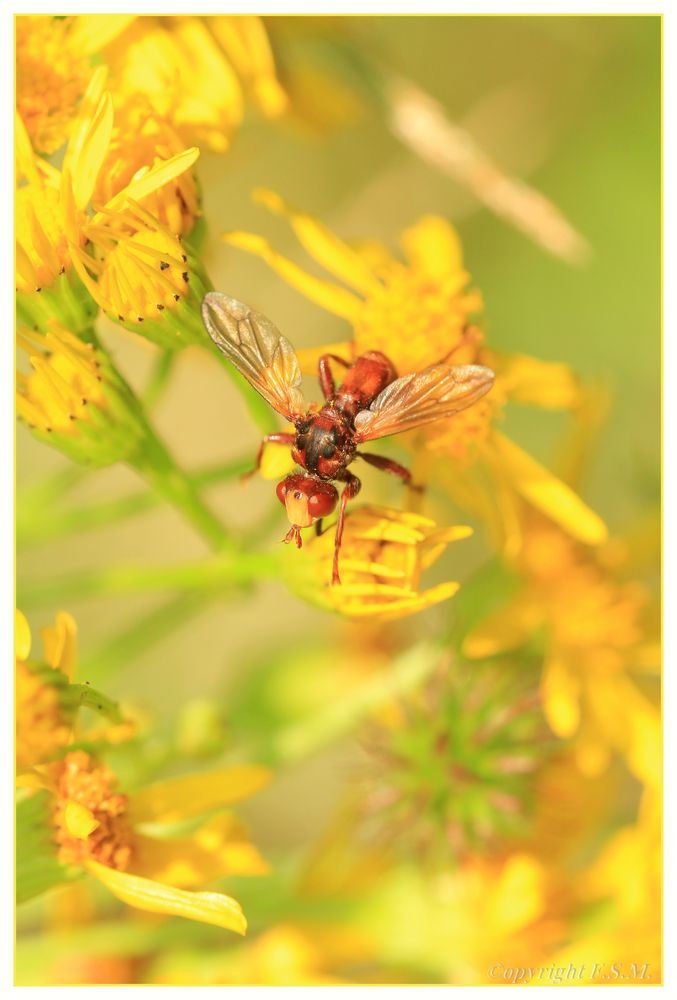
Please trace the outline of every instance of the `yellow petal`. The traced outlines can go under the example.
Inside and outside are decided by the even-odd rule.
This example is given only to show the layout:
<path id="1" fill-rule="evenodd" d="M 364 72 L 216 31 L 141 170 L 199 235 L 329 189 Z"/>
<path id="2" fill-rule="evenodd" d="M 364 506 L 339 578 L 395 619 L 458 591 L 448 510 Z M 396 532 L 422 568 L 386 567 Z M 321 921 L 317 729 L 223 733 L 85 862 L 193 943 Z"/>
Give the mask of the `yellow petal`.
<path id="1" fill-rule="evenodd" d="M 46 790 L 54 794 L 56 793 L 54 782 L 47 771 L 42 766 L 34 766 L 17 772 L 15 782 L 16 788 L 24 788 L 33 791 Z"/>
<path id="2" fill-rule="evenodd" d="M 515 650 L 525 644 L 542 622 L 543 613 L 536 603 L 520 597 L 491 614 L 476 628 L 467 635 L 463 643 L 463 654 L 470 659 L 478 659 L 493 656 L 499 653 Z"/>
<path id="3" fill-rule="evenodd" d="M 362 588 L 357 585 L 335 588 L 336 592 L 331 594 L 332 603 L 336 610 L 348 617 L 378 621 L 386 621 L 398 619 L 424 610 L 436 604 L 449 599 L 457 593 L 460 588 L 459 582 L 449 581 L 420 592 L 407 592 L 402 588 L 389 587 L 381 584 L 367 588 Z M 364 596 L 370 597 L 377 596 L 380 600 L 372 602 L 363 600 Z M 408 593 L 412 596 L 400 597 L 396 596 Z"/>
<path id="4" fill-rule="evenodd" d="M 269 769 L 255 765 L 236 765 L 205 773 L 186 775 L 150 786 L 130 795 L 129 812 L 133 823 L 153 822 L 170 823 L 248 798 L 267 784 L 271 777 Z"/>
<path id="5" fill-rule="evenodd" d="M 192 167 L 200 155 L 200 150 L 196 147 L 191 147 L 165 161 L 159 162 L 140 178 L 133 180 L 107 203 L 105 211 L 112 212 L 117 211 L 128 201 L 141 201 L 152 193 Z"/>
<path id="6" fill-rule="evenodd" d="M 531 856 L 524 854 L 517 854 L 508 859 L 491 896 L 490 912 L 493 924 L 501 934 L 509 934 L 530 923 L 543 912 L 544 902 L 544 872 L 542 866 Z"/>
<path id="7" fill-rule="evenodd" d="M 557 410 L 574 408 L 580 400 L 581 393 L 579 383 L 571 368 L 563 363 L 543 361 L 526 355 L 504 355 L 491 351 L 482 361 L 493 368 L 503 388 L 510 399 L 520 403 L 538 406 L 545 409 Z"/>
<path id="8" fill-rule="evenodd" d="M 154 880 L 185 888 L 196 887 L 212 880 L 230 875 L 263 875 L 270 870 L 268 864 L 255 848 L 234 825 L 232 816 L 216 816 L 187 837 L 156 838 L 136 833 L 134 841 L 134 854 L 131 868 L 132 872 Z"/>
<path id="9" fill-rule="evenodd" d="M 243 79 L 250 81 L 259 104 L 264 113 L 271 117 L 277 117 L 287 109 L 289 100 L 276 77 L 274 60 L 264 25 L 259 16 L 216 16 L 209 19 L 209 26 L 237 71 Z"/>
<path id="10" fill-rule="evenodd" d="M 62 671 L 71 680 L 73 680 L 76 656 L 77 625 L 73 617 L 65 612 L 59 612 L 56 617 L 55 626 L 42 628 L 41 633 L 45 654 L 46 661 L 54 668 Z"/>
<path id="11" fill-rule="evenodd" d="M 229 244 L 261 258 L 291 285 L 312 301 L 331 312 L 352 322 L 358 317 L 362 302 L 355 296 L 339 286 L 309 274 L 291 261 L 275 251 L 265 239 L 255 234 L 240 232 L 231 232 L 223 235 L 222 239 Z"/>
<path id="12" fill-rule="evenodd" d="M 94 816 L 92 812 L 79 802 L 73 801 L 68 801 L 64 810 L 64 824 L 66 829 L 69 834 L 77 839 L 86 840 L 91 833 L 99 827 L 99 823 Z"/>
<path id="13" fill-rule="evenodd" d="M 31 644 L 31 634 L 27 619 L 23 613 L 17 609 L 15 612 L 15 654 L 18 659 L 25 661 L 30 654 Z"/>
<path id="14" fill-rule="evenodd" d="M 446 220 L 438 216 L 429 215 L 422 218 L 414 225 L 402 234 L 401 242 L 406 255 L 414 267 L 436 280 L 447 281 L 455 274 L 463 271 L 462 245 L 458 233 Z"/>
<path id="15" fill-rule="evenodd" d="M 550 656 L 544 665 L 541 685 L 544 713 L 551 728 L 556 735 L 563 739 L 569 738 L 575 734 L 580 722 L 580 683 L 575 674 L 575 668 L 570 666 L 565 660 L 557 656 Z"/>
<path id="16" fill-rule="evenodd" d="M 128 14 L 94 14 L 77 16 L 69 37 L 73 43 L 75 51 L 81 51 L 87 54 L 98 52 L 117 37 L 135 19 L 136 15 Z"/>
<path id="17" fill-rule="evenodd" d="M 145 878 L 110 868 L 92 860 L 86 862 L 86 869 L 93 875 L 117 898 L 127 905 L 149 912 L 171 916 L 177 916 L 221 927 L 243 935 L 246 931 L 246 920 L 238 902 L 224 894 L 209 892 L 191 892 L 162 884 Z"/>
<path id="18" fill-rule="evenodd" d="M 293 209 L 277 194 L 270 190 L 261 188 L 254 191 L 254 199 L 259 203 L 264 205 L 276 214 L 283 216 L 289 220 L 301 244 L 318 263 L 354 289 L 368 296 L 379 290 L 380 282 L 366 262 L 364 257 L 351 248 L 318 220 L 307 214 Z"/>
<path id="19" fill-rule="evenodd" d="M 562 481 L 506 437 L 495 430 L 492 436 L 493 451 L 503 473 L 511 482 L 515 490 L 535 507 L 562 527 L 573 537 L 589 545 L 600 545 L 607 539 L 607 529 L 600 517 L 594 512 Z"/>
<path id="20" fill-rule="evenodd" d="M 35 157 L 27 130 L 19 114 L 15 111 L 15 149 L 16 179 L 18 183 L 24 177 L 32 183 L 40 183 L 40 178 L 37 170 Z"/>
<path id="21" fill-rule="evenodd" d="M 289 474 L 295 467 L 295 463 L 291 455 L 290 445 L 286 444 L 267 443 L 264 447 L 260 468 L 261 477 L 267 480 L 277 480 L 282 478 Z"/>
<path id="22" fill-rule="evenodd" d="M 88 205 L 100 171 L 109 147 L 112 134 L 114 115 L 111 95 L 106 92 L 101 95 L 90 117 L 77 122 L 65 155 L 63 169 L 63 187 L 70 187 L 76 209 L 83 209 Z M 86 103 L 103 83 L 103 74 L 96 72 L 85 97 Z"/>

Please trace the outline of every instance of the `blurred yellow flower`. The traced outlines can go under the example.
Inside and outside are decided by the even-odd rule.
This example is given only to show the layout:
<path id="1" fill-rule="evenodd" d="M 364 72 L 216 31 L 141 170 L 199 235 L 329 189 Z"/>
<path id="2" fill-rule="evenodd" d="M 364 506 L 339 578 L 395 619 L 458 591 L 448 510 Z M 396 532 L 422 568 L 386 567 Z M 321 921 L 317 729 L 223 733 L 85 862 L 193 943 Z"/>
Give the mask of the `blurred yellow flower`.
<path id="1" fill-rule="evenodd" d="M 73 18 L 42 15 L 20 15 L 15 18 L 16 34 L 16 101 L 17 109 L 36 152 L 50 155 L 65 142 L 77 111 L 77 104 L 84 91 L 91 72 L 87 56 L 73 40 Z"/>
<path id="2" fill-rule="evenodd" d="M 559 966 L 584 964 L 593 983 L 618 983 L 622 974 L 635 985 L 658 985 L 662 982 L 661 873 L 661 820 L 659 795 L 652 791 L 643 794 L 636 822 L 613 833 L 605 842 L 595 859 L 581 873 L 575 882 L 581 905 L 594 908 L 592 917 L 587 921 L 583 932 L 574 935 L 571 943 L 554 957 Z"/>
<path id="3" fill-rule="evenodd" d="M 425 970 L 425 980 L 460 985 L 496 984 L 501 968 L 546 966 L 550 956 L 567 938 L 572 895 L 563 875 L 529 851 L 513 850 L 498 856 L 471 855 L 463 864 L 438 872 L 429 872 L 414 864 L 393 869 L 357 916 L 356 927 L 372 927 L 380 960 L 387 966 L 394 963 Z"/>
<path id="4" fill-rule="evenodd" d="M 31 650 L 31 636 L 27 619 L 17 610 L 15 627 L 16 669 L 15 687 L 16 757 L 17 772 L 50 760 L 57 751 L 70 741 L 73 721 L 67 718 L 62 705 L 59 692 L 60 684 L 50 682 L 49 672 L 36 669 L 36 664 L 29 661 Z M 60 611 L 56 617 L 55 624 L 42 630 L 44 653 L 43 660 L 50 670 L 65 676 L 67 680 L 72 678 L 75 654 L 76 625 L 71 616 Z"/>
<path id="5" fill-rule="evenodd" d="M 263 874 L 269 868 L 230 815 L 219 814 L 185 836 L 164 836 L 160 827 L 226 807 L 257 792 L 270 779 L 265 768 L 243 764 L 198 775 L 188 775 L 154 785 L 128 795 L 116 791 L 117 778 L 112 770 L 82 750 L 72 750 L 60 762 L 51 765 L 44 784 L 53 797 L 52 818 L 58 860 L 63 866 L 81 868 L 99 880 L 111 893 L 126 904 L 153 913 L 184 917 L 245 934 L 246 922 L 239 903 L 222 893 L 190 891 L 197 885 L 231 874 Z M 152 825 L 154 833 L 145 832 L 146 825 Z"/>
<path id="6" fill-rule="evenodd" d="M 27 352 L 33 372 L 27 375 L 17 371 L 17 413 L 39 438 L 57 447 L 77 461 L 98 465 L 105 465 L 135 456 L 146 435 L 146 425 L 131 392 L 104 355 L 93 343 L 87 343 L 55 323 L 46 334 L 18 328 L 17 345 Z"/>
<path id="7" fill-rule="evenodd" d="M 374 960 L 366 934 L 337 924 L 308 923 L 280 923 L 266 930 L 254 939 L 215 955 L 193 949 L 162 955 L 151 967 L 150 980 L 153 984 L 186 985 L 331 985 L 350 982 L 356 978 L 347 971 L 356 967 L 363 969 L 367 963 Z"/>
<path id="8" fill-rule="evenodd" d="M 290 588 L 311 602 L 349 617 L 388 620 L 413 614 L 451 597 L 458 591 L 460 584 L 452 581 L 439 584 L 423 591 L 419 590 L 421 574 L 439 558 L 449 543 L 468 537 L 473 531 L 465 526 L 440 528 L 431 520 L 416 514 L 375 506 L 360 506 L 352 509 L 346 518 L 340 557 L 341 585 L 331 586 L 334 532 L 329 530 L 306 541 L 307 559 L 286 559 L 283 570 Z"/>
<path id="9" fill-rule="evenodd" d="M 80 685 L 75 683 L 77 625 L 70 613 L 57 612 L 54 625 L 41 628 L 43 654 L 41 658 L 31 657 L 31 636 L 27 619 L 17 610 L 15 631 L 16 659 L 15 703 L 17 783 L 27 788 L 39 787 L 37 767 L 52 760 L 73 740 L 111 744 L 121 743 L 135 734 L 136 724 L 127 714 L 122 714 L 117 704 L 88 684 Z M 98 711 L 103 718 L 85 729 L 79 724 L 78 709 L 84 706 Z"/>
<path id="10" fill-rule="evenodd" d="M 554 733 L 564 739 L 576 737 L 576 754 L 582 771 L 592 775 L 605 770 L 611 749 L 620 752 L 637 778 L 653 788 L 658 782 L 660 746 L 660 711 L 630 675 L 650 669 L 655 648 L 644 635 L 642 617 L 648 597 L 641 585 L 620 581 L 597 554 L 578 545 L 554 525 L 530 512 L 522 524 L 522 547 L 514 563 L 524 583 L 518 596 L 490 616 L 464 640 L 464 654 L 474 659 L 521 647 L 540 627 L 546 630 L 546 648 L 541 687 L 545 715 Z"/>
<path id="11" fill-rule="evenodd" d="M 315 373 L 319 354 L 330 352 L 350 361 L 367 350 L 382 350 L 393 362 L 400 376 L 440 362 L 489 365 L 497 372 L 493 390 L 478 403 L 450 419 L 431 424 L 402 438 L 417 452 L 421 447 L 445 459 L 436 470 L 455 501 L 490 523 L 507 549 L 513 544 L 512 527 L 519 496 L 524 498 L 577 538 L 593 545 L 604 541 L 607 530 L 598 516 L 564 483 L 497 431 L 495 423 L 508 399 L 548 409 L 573 408 L 578 401 L 578 385 L 569 367 L 522 356 L 507 358 L 485 347 L 483 335 L 473 322 L 482 305 L 479 293 L 470 287 L 458 234 L 443 218 L 427 215 L 401 235 L 406 262 L 393 258 L 386 248 L 373 242 L 351 247 L 310 215 L 290 208 L 275 192 L 258 189 L 254 197 L 272 211 L 288 219 L 304 249 L 342 284 L 312 275 L 275 251 L 265 239 L 252 233 L 233 232 L 223 235 L 226 242 L 264 259 L 279 274 L 312 301 L 351 323 L 354 339 L 299 353 L 303 372 Z M 488 486 L 468 467 L 480 461 Z"/>
<path id="12" fill-rule="evenodd" d="M 197 17 L 189 16 L 160 17 L 142 16 L 129 18 L 120 24 L 121 31 L 102 40 L 100 55 L 110 68 L 113 89 L 122 99 L 144 94 L 157 115 L 171 123 L 185 141 L 199 143 L 219 152 L 225 151 L 244 116 L 245 94 L 243 85 L 249 89 L 264 114 L 274 117 L 285 111 L 287 99 L 277 80 L 271 51 L 263 24 L 259 18 L 250 16 Z M 76 20 L 75 33 L 96 39 L 99 15 L 83 15 Z"/>

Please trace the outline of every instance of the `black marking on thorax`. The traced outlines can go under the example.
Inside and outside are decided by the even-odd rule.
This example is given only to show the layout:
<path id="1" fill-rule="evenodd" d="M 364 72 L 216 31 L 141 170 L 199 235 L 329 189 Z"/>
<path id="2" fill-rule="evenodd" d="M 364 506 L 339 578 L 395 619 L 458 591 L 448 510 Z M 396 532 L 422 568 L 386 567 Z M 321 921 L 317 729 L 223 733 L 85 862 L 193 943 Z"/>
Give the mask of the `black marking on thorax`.
<path id="1" fill-rule="evenodd" d="M 305 449 L 305 460 L 306 468 L 313 472 L 317 472 L 317 468 L 320 458 L 331 458 L 335 453 L 337 445 L 337 430 L 335 426 L 328 428 L 314 425 L 310 427 L 307 433 L 302 435 L 297 441 L 298 446 Z"/>

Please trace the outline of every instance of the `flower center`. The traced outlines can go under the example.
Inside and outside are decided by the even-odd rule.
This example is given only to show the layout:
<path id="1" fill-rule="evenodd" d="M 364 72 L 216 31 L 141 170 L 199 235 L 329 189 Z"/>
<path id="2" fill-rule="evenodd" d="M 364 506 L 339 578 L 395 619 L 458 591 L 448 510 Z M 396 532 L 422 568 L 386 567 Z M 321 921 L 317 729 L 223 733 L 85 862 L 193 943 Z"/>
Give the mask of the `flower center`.
<path id="1" fill-rule="evenodd" d="M 36 150 L 41 153 L 53 153 L 67 140 L 68 129 L 76 113 L 78 100 L 84 92 L 90 71 L 86 56 L 74 51 L 68 40 L 73 18 L 58 19 L 50 16 L 18 16 L 16 20 L 16 98 L 17 108 Z"/>
<path id="2" fill-rule="evenodd" d="M 401 264 L 395 264 L 379 289 L 366 300 L 355 325 L 355 340 L 358 354 L 370 350 L 382 350 L 394 363 L 399 375 L 421 370 L 433 364 L 446 361 L 452 364 L 476 363 L 482 338 L 475 333 L 469 337 L 466 332 L 469 317 L 482 306 L 478 293 L 464 290 L 469 275 L 462 271 L 441 282 Z"/>
<path id="3" fill-rule="evenodd" d="M 68 754 L 58 765 L 56 801 L 53 814 L 59 860 L 64 864 L 80 865 L 89 859 L 119 870 L 127 869 L 132 853 L 132 830 L 127 815 L 127 796 L 114 792 L 116 777 L 109 768 L 95 762 L 85 751 L 75 751 Z"/>

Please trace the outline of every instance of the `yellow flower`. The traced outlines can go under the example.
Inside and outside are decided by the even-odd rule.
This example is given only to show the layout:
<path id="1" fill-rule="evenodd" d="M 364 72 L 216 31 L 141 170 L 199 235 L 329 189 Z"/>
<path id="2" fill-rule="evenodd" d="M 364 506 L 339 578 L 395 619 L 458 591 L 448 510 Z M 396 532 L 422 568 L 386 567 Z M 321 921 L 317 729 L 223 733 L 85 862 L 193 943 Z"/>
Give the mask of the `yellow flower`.
<path id="1" fill-rule="evenodd" d="M 528 851 L 514 850 L 497 857 L 472 855 L 462 864 L 440 872 L 431 872 L 414 863 L 394 869 L 368 901 L 355 921 L 357 927 L 371 927 L 381 963 L 426 970 L 426 979 L 460 985 L 500 984 L 502 968 L 546 966 L 550 955 L 564 941 L 568 928 L 570 896 L 566 882 L 556 871 Z"/>
<path id="2" fill-rule="evenodd" d="M 514 564 L 523 581 L 519 595 L 494 613 L 465 639 L 464 652 L 469 657 L 485 657 L 522 646 L 540 627 L 546 629 L 546 646 L 541 688 L 545 714 L 554 733 L 562 739 L 577 737 L 576 752 L 581 770 L 592 775 L 605 770 L 611 749 L 620 752 L 637 778 L 654 788 L 658 782 L 659 764 L 660 716 L 657 708 L 631 676 L 645 662 L 644 646 L 651 655 L 653 648 L 644 638 L 642 617 L 648 598 L 641 586 L 616 579 L 601 557 L 572 541 L 564 532 L 531 512 L 522 524 L 523 546 Z"/>
<path id="3" fill-rule="evenodd" d="M 508 552 L 515 543 L 513 528 L 520 496 L 583 542 L 598 544 L 607 537 L 604 524 L 567 485 L 502 435 L 494 426 L 506 402 L 511 400 L 548 409 L 573 408 L 580 397 L 577 383 L 568 367 L 522 356 L 504 357 L 486 347 L 482 333 L 473 323 L 482 303 L 478 292 L 470 287 L 458 234 L 442 217 L 426 216 L 402 234 L 405 262 L 392 256 L 385 247 L 370 242 L 357 249 L 347 244 L 310 215 L 292 209 L 274 192 L 260 189 L 255 197 L 272 211 L 288 218 L 303 248 L 342 284 L 312 275 L 275 251 L 263 237 L 242 231 L 225 234 L 224 241 L 259 256 L 305 296 L 352 324 L 353 340 L 300 353 L 302 370 L 314 374 L 319 354 L 331 352 L 349 361 L 368 350 L 381 350 L 391 359 L 400 376 L 446 360 L 451 364 L 486 364 L 497 372 L 493 390 L 478 403 L 450 419 L 428 425 L 402 439 L 416 451 L 445 457 L 434 469 L 456 502 L 488 523 Z"/>
<path id="4" fill-rule="evenodd" d="M 126 795 L 116 790 L 117 780 L 112 770 L 82 750 L 72 750 L 59 762 L 51 765 L 44 785 L 51 793 L 55 849 L 59 862 L 67 868 L 82 869 L 97 878 L 113 895 L 130 906 L 153 913 L 184 917 L 245 934 L 246 921 L 238 902 L 223 893 L 194 891 L 194 887 L 219 877 L 236 874 L 263 874 L 269 868 L 231 816 L 221 813 L 197 827 L 189 836 L 166 836 L 160 827 L 219 809 L 250 796 L 267 783 L 270 774 L 263 768 L 250 765 L 233 766 L 204 774 L 183 776 Z"/>
<path id="5" fill-rule="evenodd" d="M 39 660 L 29 659 L 31 651 L 31 636 L 27 619 L 17 610 L 15 631 L 16 659 L 15 713 L 16 723 L 16 760 L 19 783 L 24 787 L 35 787 L 37 767 L 52 760 L 75 738 L 92 743 L 116 744 L 130 738 L 136 728 L 131 719 L 122 715 L 117 704 L 89 685 L 74 684 L 75 670 L 77 626 L 72 616 L 64 612 L 57 613 L 54 625 L 41 628 L 43 655 Z M 83 729 L 77 725 L 77 710 L 84 705 L 105 717 L 105 721 Z"/>
<path id="6" fill-rule="evenodd" d="M 76 624 L 69 614 L 61 612 L 57 614 L 54 626 L 42 630 L 44 657 L 48 670 L 39 670 L 38 665 L 29 661 L 31 649 L 31 635 L 27 620 L 21 612 L 17 611 L 15 630 L 16 662 L 15 712 L 16 726 L 16 764 L 19 771 L 41 764 L 54 756 L 57 751 L 68 743 L 71 737 L 72 719 L 67 718 L 60 696 L 60 688 L 64 681 L 71 680 L 75 653 Z M 59 673 L 59 682 L 52 683 L 49 671 Z"/>
<path id="7" fill-rule="evenodd" d="M 288 119 L 296 126 L 321 136 L 333 129 L 352 124 L 366 113 L 365 98 L 334 62 L 326 57 L 327 47 L 332 47 L 349 37 L 351 28 L 345 18 L 326 16 L 319 17 L 272 17 L 266 19 L 266 25 L 278 57 L 280 78 L 288 98 Z"/>
<path id="8" fill-rule="evenodd" d="M 438 528 L 434 522 L 419 515 L 380 507 L 362 506 L 352 509 L 346 518 L 340 557 L 341 585 L 331 586 L 334 533 L 331 529 L 307 541 L 307 559 L 290 558 L 285 562 L 284 571 L 290 587 L 311 602 L 349 617 L 388 620 L 413 614 L 453 596 L 461 586 L 456 582 L 442 583 L 423 591 L 419 590 L 421 573 L 437 560 L 450 542 L 466 538 L 472 533 L 469 527 Z"/>
<path id="9" fill-rule="evenodd" d="M 142 95 L 131 95 L 128 99 L 120 101 L 115 108 L 114 124 L 105 158 L 99 171 L 92 197 L 94 205 L 105 205 L 134 181 L 139 180 L 152 168 L 182 153 L 185 147 L 174 127 L 155 112 L 147 98 Z M 141 201 L 142 206 L 169 231 L 176 235 L 190 233 L 201 214 L 199 194 L 195 176 L 191 170 L 186 170 L 164 186 L 156 189 Z"/>
<path id="10" fill-rule="evenodd" d="M 20 328 L 17 337 L 18 343 L 27 353 L 33 370 L 30 375 L 17 372 L 17 412 L 38 438 L 55 446 L 77 461 L 98 465 L 106 465 L 136 456 L 146 438 L 147 428 L 135 399 L 126 385 L 110 364 L 106 356 L 92 343 L 87 343 L 56 324 L 52 324 L 51 329 L 44 334 Z"/>
<path id="11" fill-rule="evenodd" d="M 142 94 L 149 100 L 156 114 L 169 121 L 184 139 L 221 152 L 226 150 L 244 115 L 244 93 L 240 76 L 249 85 L 263 112 L 274 117 L 286 108 L 286 98 L 276 78 L 271 52 L 263 24 L 258 18 L 246 16 L 203 18 L 190 16 L 168 17 L 135 17 L 101 47 L 101 55 L 110 68 L 115 93 L 125 97 Z M 96 37 L 98 14 L 78 18 L 75 31 Z"/>
<path id="12" fill-rule="evenodd" d="M 60 173 L 41 162 L 33 153 L 20 121 L 17 125 L 17 174 L 24 183 L 19 189 L 17 201 L 17 265 L 18 315 L 28 325 L 43 328 L 55 316 L 77 333 L 90 326 L 96 304 L 134 324 L 186 298 L 190 267 L 178 234 L 171 231 L 142 206 L 145 200 L 167 220 L 183 221 L 183 192 L 188 193 L 187 207 L 195 206 L 189 195 L 190 181 L 175 180 L 191 169 L 200 152 L 196 149 L 183 150 L 163 159 L 165 134 L 156 150 L 147 141 L 141 145 L 149 160 L 142 165 L 139 156 L 132 156 L 133 174 L 124 185 L 113 137 L 114 115 L 110 93 L 104 92 L 106 70 L 101 66 L 93 75 L 75 121 Z M 97 185 L 105 172 L 113 175 L 105 183 L 112 194 L 91 216 L 87 214 Z M 78 275 L 70 273 L 74 263 Z M 174 330 L 170 341 L 177 341 Z"/>
<path id="13" fill-rule="evenodd" d="M 661 971 L 662 932 L 661 927 L 661 821 L 659 796 L 653 791 L 644 793 L 636 822 L 620 829 L 608 839 L 593 862 L 584 869 L 576 880 L 577 891 L 582 905 L 594 906 L 593 917 L 586 924 L 585 932 L 576 934 L 570 944 L 555 956 L 558 966 L 585 965 L 589 973 L 597 968 L 593 983 L 615 982 L 612 969 L 615 962 L 626 976 L 635 975 L 634 984 L 658 985 L 662 980 Z"/>
<path id="14" fill-rule="evenodd" d="M 18 110 L 35 150 L 42 154 L 51 154 L 64 143 L 77 111 L 77 104 L 85 89 L 90 73 L 89 60 L 77 44 L 73 44 L 73 17 L 60 18 L 44 15 L 16 16 L 16 101 Z"/>
<path id="15" fill-rule="evenodd" d="M 366 934 L 336 924 L 284 923 L 267 929 L 256 938 L 217 956 L 215 962 L 205 962 L 205 952 L 193 949 L 160 956 L 151 968 L 150 981 L 154 984 L 189 985 L 333 985 L 355 981 L 355 968 L 373 962 L 374 956 Z M 358 973 L 361 982 L 364 978 Z"/>
<path id="16" fill-rule="evenodd" d="M 169 350 L 180 348 L 191 342 L 204 342 L 205 337 L 199 314 L 199 306 L 208 288 L 198 262 L 181 242 L 181 237 L 170 230 L 134 200 L 113 200 L 106 211 L 99 212 L 83 227 L 89 242 L 89 252 L 73 248 L 73 261 L 80 278 L 94 300 L 114 320 Z"/>

